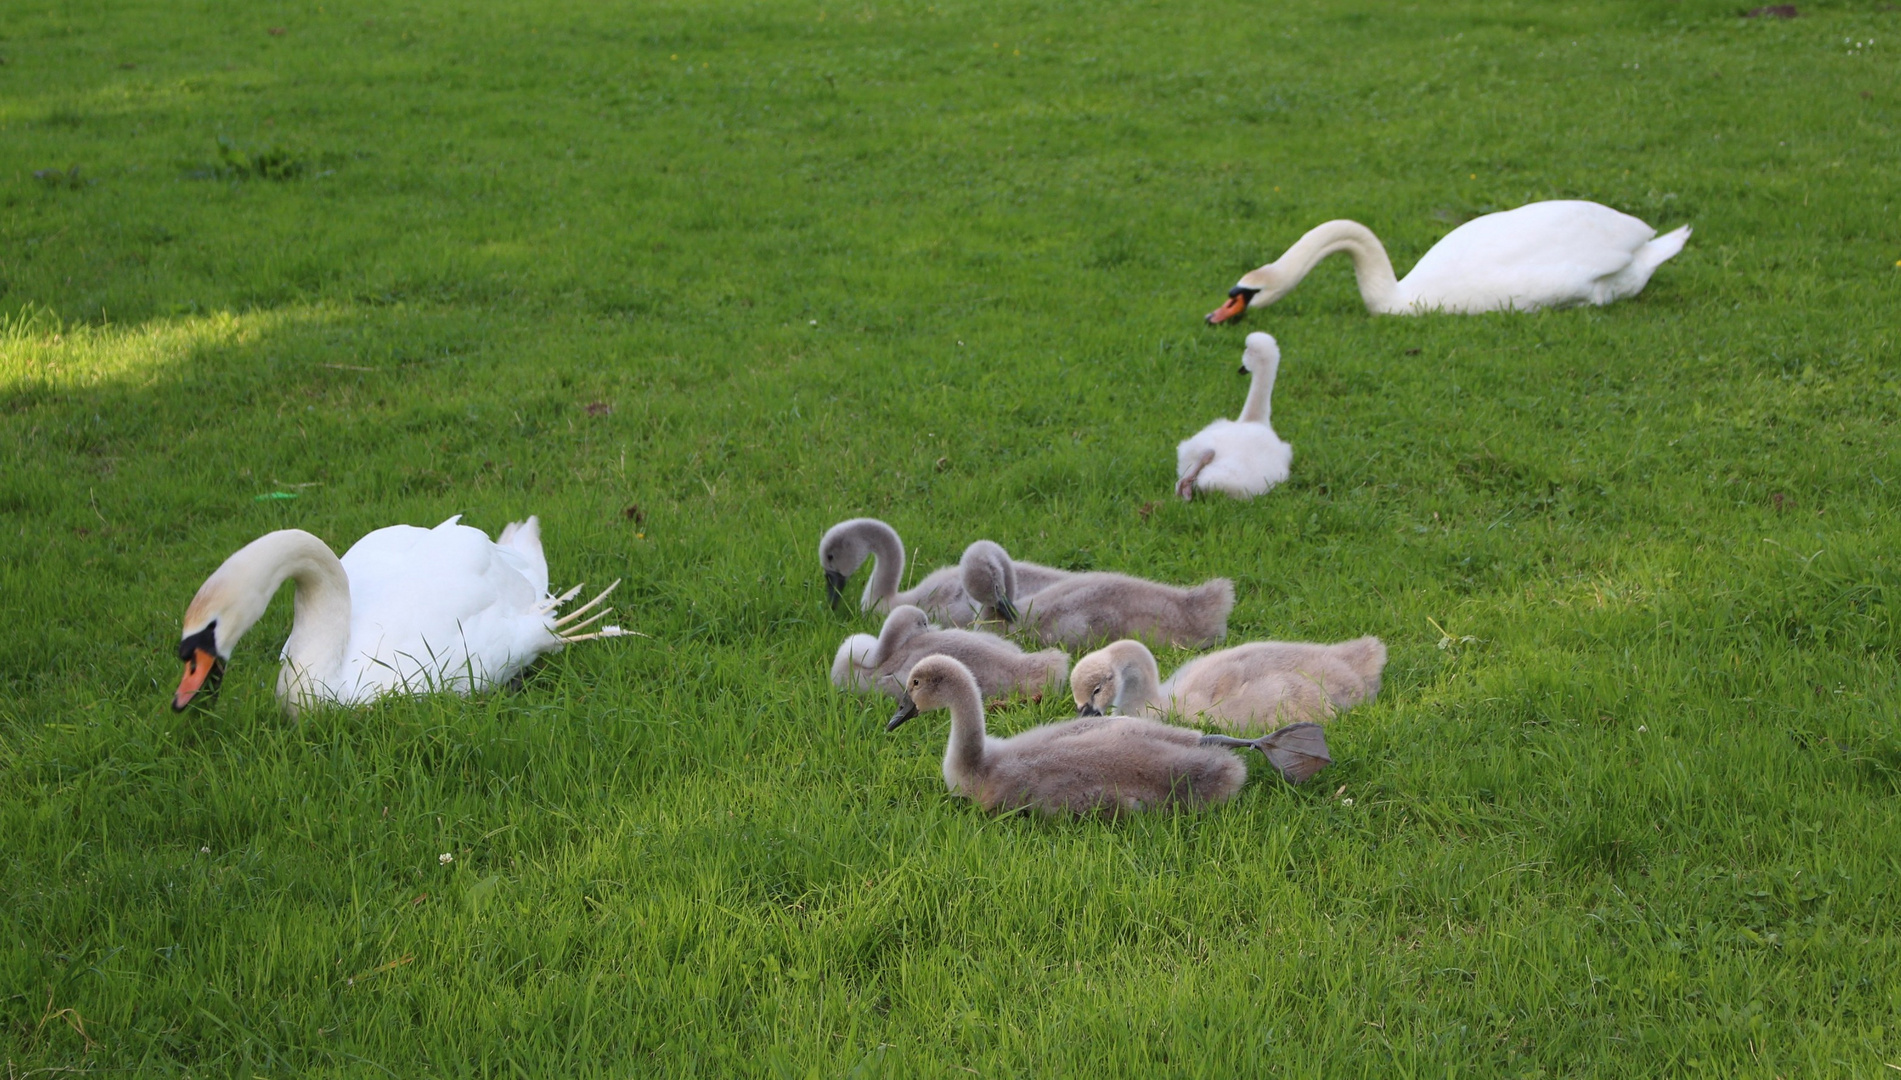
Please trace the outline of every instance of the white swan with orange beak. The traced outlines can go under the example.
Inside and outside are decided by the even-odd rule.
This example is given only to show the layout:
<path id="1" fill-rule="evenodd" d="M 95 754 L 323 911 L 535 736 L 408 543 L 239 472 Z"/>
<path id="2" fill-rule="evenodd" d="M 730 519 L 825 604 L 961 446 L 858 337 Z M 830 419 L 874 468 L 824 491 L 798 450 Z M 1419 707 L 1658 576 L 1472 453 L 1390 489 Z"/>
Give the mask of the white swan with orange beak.
<path id="1" fill-rule="evenodd" d="M 235 644 L 255 625 L 284 581 L 295 582 L 293 627 L 282 651 L 277 696 L 288 714 L 321 703 L 361 705 L 388 694 L 470 693 L 507 683 L 540 656 L 579 641 L 630 633 L 612 625 L 584 635 L 580 631 L 612 610 L 603 609 L 582 622 L 578 617 L 598 605 L 615 586 L 563 617 L 555 611 L 580 590 L 551 596 L 537 518 L 508 525 L 497 540 L 459 522 L 459 514 L 431 530 L 402 524 L 369 532 L 339 559 L 318 537 L 296 528 L 269 533 L 235 552 L 204 582 L 187 609 L 178 654 L 186 666 L 172 705 L 181 712 L 200 691 L 214 693 Z"/>
<path id="2" fill-rule="evenodd" d="M 1213 325 L 1240 318 L 1249 308 L 1270 305 L 1293 290 L 1318 263 L 1336 251 L 1350 256 L 1364 303 L 1371 314 L 1470 313 L 1579 305 L 1603 305 L 1640 293 L 1657 267 L 1680 251 L 1692 231 L 1687 224 L 1661 237 L 1644 221 L 1592 201 L 1562 200 L 1538 202 L 1476 218 L 1457 227 L 1424 255 L 1403 280 L 1397 280 L 1385 247 L 1365 225 L 1349 220 L 1328 221 L 1307 232 L 1278 259 L 1243 276 L 1230 292 L 1228 301 L 1205 319 Z"/>

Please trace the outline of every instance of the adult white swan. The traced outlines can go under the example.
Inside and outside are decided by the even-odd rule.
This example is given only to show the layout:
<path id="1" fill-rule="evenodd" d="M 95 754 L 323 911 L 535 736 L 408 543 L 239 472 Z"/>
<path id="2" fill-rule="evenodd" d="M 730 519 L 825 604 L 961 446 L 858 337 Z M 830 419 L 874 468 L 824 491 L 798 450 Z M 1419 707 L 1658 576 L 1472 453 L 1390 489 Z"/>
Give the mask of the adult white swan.
<path id="1" fill-rule="evenodd" d="M 214 690 L 236 643 L 258 620 L 285 579 L 295 581 L 294 622 L 284 647 L 276 694 L 288 713 L 319 703 L 362 704 L 389 693 L 474 692 L 509 681 L 541 655 L 578 641 L 628 633 L 611 625 L 589 635 L 577 632 L 612 609 L 575 621 L 612 591 L 613 585 L 579 609 L 557 619 L 555 610 L 580 590 L 551 596 L 537 518 L 509 524 L 495 542 L 478 529 L 458 524 L 460 514 L 431 530 L 402 524 L 367 533 L 339 559 L 318 537 L 296 528 L 269 533 L 232 554 L 200 587 L 185 615 L 178 655 L 186 664 L 172 707 L 181 712 L 200 689 Z"/>
<path id="2" fill-rule="evenodd" d="M 1229 301 L 1206 317 L 1211 325 L 1239 318 L 1248 308 L 1269 305 L 1287 294 L 1324 258 L 1342 250 L 1352 258 L 1361 295 L 1373 314 L 1468 313 L 1584 304 L 1603 305 L 1639 293 L 1660 264 L 1679 252 L 1692 231 L 1688 224 L 1660 237 L 1643 221 L 1595 202 L 1567 200 L 1539 202 L 1470 220 L 1453 230 L 1421 258 L 1404 280 L 1396 280 L 1390 259 L 1379 239 L 1363 225 L 1349 220 L 1329 221 L 1310 230 L 1275 261 L 1245 275 L 1229 293 Z"/>

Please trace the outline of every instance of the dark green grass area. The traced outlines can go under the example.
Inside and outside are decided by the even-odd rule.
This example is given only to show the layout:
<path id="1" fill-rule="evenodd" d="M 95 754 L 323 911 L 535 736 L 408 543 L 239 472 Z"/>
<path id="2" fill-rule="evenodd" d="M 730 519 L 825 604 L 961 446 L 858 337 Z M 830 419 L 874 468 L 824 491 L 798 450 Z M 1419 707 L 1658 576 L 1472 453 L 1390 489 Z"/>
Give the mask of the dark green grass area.
<path id="1" fill-rule="evenodd" d="M 1750 18 L 1711 0 L 1615 4 L 667 4 L 51 3 L 0 17 L 0 1049 L 9 1074 L 313 1075 L 1882 1076 L 1901 1061 L 1901 779 L 1897 417 L 1901 412 L 1901 13 L 1882 3 L 1802 4 L 1799 19 Z M 837 642 L 876 621 L 826 610 L 815 545 L 827 524 L 864 513 L 892 521 L 926 570 L 983 536 L 1039 562 L 1238 583 L 1231 639 L 1384 637 L 1393 655 L 1380 699 L 1332 724 L 1335 766 L 1299 790 L 1266 776 L 1215 812 L 1108 824 L 986 818 L 942 790 L 942 717 L 883 733 L 884 704 L 835 695 L 824 673 Z M 171 714 L 180 615 L 202 578 L 262 531 L 297 525 L 342 548 L 371 528 L 456 515 L 487 530 L 539 513 L 557 584 L 622 579 L 619 621 L 653 636 L 578 646 L 532 672 L 519 692 L 281 718 L 271 695 L 289 597 L 240 646 L 216 707 Z M 1254 503 L 1173 500 L 1174 443 L 1241 404 L 1240 333 L 1200 325 L 1234 279 L 1325 218 L 1357 217 L 1384 237 L 1402 271 L 1459 220 L 1547 197 L 1591 198 L 1696 235 L 1639 299 L 1604 310 L 1373 320 L 1339 262 L 1246 323 L 1283 343 L 1274 422 L 1296 448 L 1293 480 Z M 1068 713 L 1053 699 L 992 715 L 1005 732 Z"/>

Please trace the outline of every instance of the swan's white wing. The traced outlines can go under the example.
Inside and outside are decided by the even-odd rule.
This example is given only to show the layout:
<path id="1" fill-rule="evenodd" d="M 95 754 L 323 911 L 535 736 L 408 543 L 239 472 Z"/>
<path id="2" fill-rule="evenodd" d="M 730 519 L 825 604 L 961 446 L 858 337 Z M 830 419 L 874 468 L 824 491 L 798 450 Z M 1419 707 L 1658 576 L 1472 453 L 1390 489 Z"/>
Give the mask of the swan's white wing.
<path id="1" fill-rule="evenodd" d="M 365 535 L 349 548 L 341 558 L 345 560 L 371 558 L 403 558 L 430 535 L 433 530 L 409 525 L 397 525 L 375 530 Z"/>
<path id="2" fill-rule="evenodd" d="M 479 689 L 508 679 L 557 642 L 550 628 L 552 617 L 533 611 L 542 595 L 520 569 L 520 554 L 499 548 L 481 531 L 449 522 L 430 531 L 401 525 L 372 533 L 352 547 L 342 560 L 350 581 L 352 604 L 351 641 L 345 676 L 355 685 L 338 689 L 357 698 L 388 690 Z"/>
<path id="3" fill-rule="evenodd" d="M 511 523 L 505 527 L 495 542 L 499 553 L 522 573 L 539 595 L 546 596 L 549 592 L 549 576 L 541 539 L 538 517 L 532 515 L 524 521 Z"/>
<path id="4" fill-rule="evenodd" d="M 1292 446 L 1280 439 L 1269 424 L 1222 419 L 1214 422 L 1178 446 L 1178 477 L 1186 476 L 1205 452 L 1214 451 L 1213 460 L 1201 470 L 1196 482 L 1197 487 L 1221 491 L 1241 497 L 1258 495 L 1285 481 L 1290 473 Z"/>
<path id="5" fill-rule="evenodd" d="M 1477 218 L 1456 228 L 1427 253 L 1401 283 L 1401 300 L 1427 307 L 1455 311 L 1494 310 L 1507 307 L 1523 309 L 1588 302 L 1599 279 L 1624 271 L 1640 248 L 1655 235 L 1654 229 L 1639 219 L 1593 202 L 1551 200 Z"/>

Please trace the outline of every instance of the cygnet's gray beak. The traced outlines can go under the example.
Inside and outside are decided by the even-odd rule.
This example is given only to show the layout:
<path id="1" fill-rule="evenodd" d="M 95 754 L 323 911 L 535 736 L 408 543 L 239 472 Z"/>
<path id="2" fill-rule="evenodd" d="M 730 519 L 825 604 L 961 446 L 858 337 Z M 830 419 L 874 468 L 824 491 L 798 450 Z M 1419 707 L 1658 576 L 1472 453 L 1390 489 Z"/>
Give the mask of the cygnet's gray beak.
<path id="1" fill-rule="evenodd" d="M 1077 710 L 1078 716 L 1084 717 L 1099 716 L 1105 715 L 1089 701 L 1079 705 Z"/>
<path id="2" fill-rule="evenodd" d="M 900 707 L 887 724 L 887 731 L 893 731 L 907 721 L 919 715 L 919 710 L 907 692 L 900 700 Z"/>
<path id="3" fill-rule="evenodd" d="M 999 614 L 1006 622 L 1014 624 L 1019 618 L 1019 612 L 1009 596 L 1001 596 L 996 599 L 995 606 Z"/>
<path id="4" fill-rule="evenodd" d="M 848 578 L 843 574 L 835 570 L 827 569 L 825 573 L 828 601 L 829 605 L 836 610 L 840 604 Z"/>

